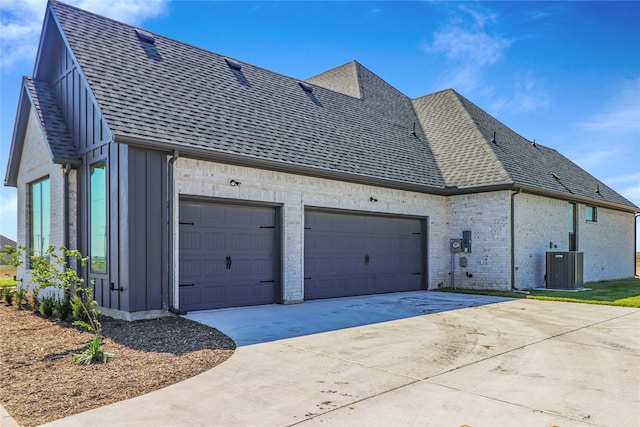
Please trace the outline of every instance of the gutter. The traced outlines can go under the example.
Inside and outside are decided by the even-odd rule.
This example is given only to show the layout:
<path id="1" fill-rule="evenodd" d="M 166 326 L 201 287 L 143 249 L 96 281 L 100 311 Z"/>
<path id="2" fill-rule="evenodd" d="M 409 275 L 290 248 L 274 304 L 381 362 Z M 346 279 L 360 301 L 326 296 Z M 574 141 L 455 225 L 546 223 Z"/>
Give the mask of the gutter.
<path id="1" fill-rule="evenodd" d="M 63 165 L 63 224 L 64 230 L 63 245 L 68 251 L 69 247 L 69 185 L 69 175 L 71 168 L 71 163 L 67 163 Z M 68 257 L 66 257 L 68 262 Z"/>
<path id="2" fill-rule="evenodd" d="M 507 183 L 460 188 L 456 186 L 432 186 L 412 183 L 404 181 L 390 180 L 369 176 L 318 168 L 309 166 L 230 153 L 216 152 L 204 147 L 181 145 L 179 150 L 182 156 L 196 159 L 250 167 L 327 179 L 333 179 L 352 183 L 384 187 L 393 189 L 445 196 L 469 194 L 495 191 L 510 190 L 529 193 L 568 201 L 572 201 L 634 213 L 638 212 L 638 207 L 581 196 L 514 183 Z M 176 144 L 167 141 L 143 138 L 126 135 L 116 135 L 114 138 L 115 142 L 145 149 L 152 149 L 172 153 L 176 151 Z"/>

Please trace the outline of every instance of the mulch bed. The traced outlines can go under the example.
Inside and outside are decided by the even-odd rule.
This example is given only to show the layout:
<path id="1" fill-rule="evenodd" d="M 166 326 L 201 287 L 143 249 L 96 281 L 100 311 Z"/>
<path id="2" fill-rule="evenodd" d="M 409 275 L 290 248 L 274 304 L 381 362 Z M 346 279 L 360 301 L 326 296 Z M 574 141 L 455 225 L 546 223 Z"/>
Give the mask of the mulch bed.
<path id="1" fill-rule="evenodd" d="M 3 301 L 0 305 L 0 402 L 14 419 L 22 426 L 34 426 L 116 402 L 148 393 L 194 376 L 212 368 L 228 359 L 234 352 L 235 344 L 230 338 L 213 328 L 179 317 L 130 322 L 103 317 L 104 350 L 116 354 L 108 363 L 85 366 L 73 364 L 74 355 L 82 353 L 93 335 L 74 326 L 69 322 L 45 318 L 31 310 L 8 306 Z"/>

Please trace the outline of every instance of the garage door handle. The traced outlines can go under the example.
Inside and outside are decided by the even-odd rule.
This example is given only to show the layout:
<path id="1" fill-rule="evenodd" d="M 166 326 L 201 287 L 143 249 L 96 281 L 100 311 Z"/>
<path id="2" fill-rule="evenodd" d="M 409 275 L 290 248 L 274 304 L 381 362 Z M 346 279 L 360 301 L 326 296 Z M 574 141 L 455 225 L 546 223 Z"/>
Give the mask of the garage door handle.
<path id="1" fill-rule="evenodd" d="M 370 259 L 369 255 L 365 255 L 364 259 L 365 265 L 369 265 L 370 261 Z"/>
<path id="2" fill-rule="evenodd" d="M 231 256 L 227 256 L 226 259 L 226 269 L 229 270 L 231 269 L 232 261 L 232 260 Z"/>

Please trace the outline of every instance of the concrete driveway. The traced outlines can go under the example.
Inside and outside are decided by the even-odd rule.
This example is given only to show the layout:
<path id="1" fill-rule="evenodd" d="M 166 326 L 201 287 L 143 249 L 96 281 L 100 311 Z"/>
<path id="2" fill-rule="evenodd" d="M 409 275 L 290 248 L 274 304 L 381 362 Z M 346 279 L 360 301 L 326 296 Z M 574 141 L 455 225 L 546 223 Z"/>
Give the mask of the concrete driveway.
<path id="1" fill-rule="evenodd" d="M 146 395 L 54 422 L 50 426 L 249 426 L 329 425 L 342 426 L 587 426 L 637 426 L 640 419 L 640 309 L 529 300 L 509 300 L 500 302 L 473 296 L 472 307 L 409 316 L 391 320 L 238 347 L 234 356 L 220 366 L 186 381 Z M 428 310 L 434 303 L 433 298 L 444 298 L 454 305 L 464 301 L 462 296 L 423 292 L 411 294 L 411 298 L 418 297 L 414 305 Z M 298 311 L 311 303 L 295 306 L 283 306 L 280 315 L 286 324 L 288 308 Z M 258 319 L 261 309 L 247 309 Z M 253 332 L 246 335 L 248 344 L 255 336 Z M 326 323 L 328 318 L 319 317 L 317 322 Z"/>

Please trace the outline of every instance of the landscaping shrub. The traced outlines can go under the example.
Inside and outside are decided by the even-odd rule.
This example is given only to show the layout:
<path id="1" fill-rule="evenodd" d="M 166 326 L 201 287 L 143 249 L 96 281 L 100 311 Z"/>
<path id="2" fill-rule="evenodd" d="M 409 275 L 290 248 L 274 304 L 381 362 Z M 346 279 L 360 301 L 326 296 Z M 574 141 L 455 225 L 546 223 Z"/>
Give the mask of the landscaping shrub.
<path id="1" fill-rule="evenodd" d="M 39 306 L 39 310 L 41 314 L 47 317 L 51 317 L 53 314 L 54 307 L 55 303 L 55 298 L 51 296 L 45 296 L 47 297 L 42 297 Z"/>

